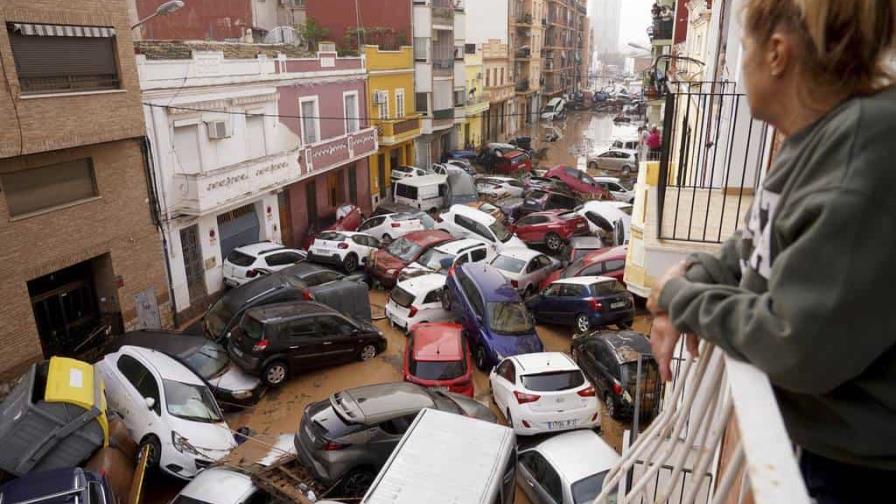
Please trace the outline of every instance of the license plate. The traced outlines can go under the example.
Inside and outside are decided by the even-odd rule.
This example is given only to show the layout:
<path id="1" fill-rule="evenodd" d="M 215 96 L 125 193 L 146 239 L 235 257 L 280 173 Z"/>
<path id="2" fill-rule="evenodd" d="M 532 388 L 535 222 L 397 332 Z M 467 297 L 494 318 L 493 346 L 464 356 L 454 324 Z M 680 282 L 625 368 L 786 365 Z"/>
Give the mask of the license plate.
<path id="1" fill-rule="evenodd" d="M 548 421 L 548 428 L 552 430 L 559 429 L 563 429 L 577 426 L 577 420 L 573 419 L 574 420 L 552 421 Z"/>
<path id="2" fill-rule="evenodd" d="M 612 308 L 621 308 L 626 306 L 626 302 L 622 301 L 620 302 L 611 303 L 610 306 Z"/>

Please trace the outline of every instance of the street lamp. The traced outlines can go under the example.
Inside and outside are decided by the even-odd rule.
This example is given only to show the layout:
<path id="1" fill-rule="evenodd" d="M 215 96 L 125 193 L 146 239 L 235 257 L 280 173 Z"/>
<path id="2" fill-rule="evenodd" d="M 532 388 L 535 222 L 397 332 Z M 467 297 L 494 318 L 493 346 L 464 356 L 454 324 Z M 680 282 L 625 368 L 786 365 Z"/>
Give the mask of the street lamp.
<path id="1" fill-rule="evenodd" d="M 157 16 L 163 16 L 168 15 L 182 8 L 185 4 L 183 0 L 169 0 L 159 5 L 154 13 L 140 20 L 135 24 L 131 26 L 131 30 L 140 26 L 149 20 Z"/>

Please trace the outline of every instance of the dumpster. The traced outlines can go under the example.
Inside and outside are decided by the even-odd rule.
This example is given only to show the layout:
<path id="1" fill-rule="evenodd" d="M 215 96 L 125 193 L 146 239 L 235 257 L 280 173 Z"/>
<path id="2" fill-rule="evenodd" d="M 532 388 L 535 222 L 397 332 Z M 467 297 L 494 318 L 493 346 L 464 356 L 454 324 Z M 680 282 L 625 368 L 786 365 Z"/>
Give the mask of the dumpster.
<path id="1" fill-rule="evenodd" d="M 78 466 L 96 450 L 108 444 L 108 425 L 103 385 L 92 366 L 84 362 L 68 358 L 54 357 L 49 360 L 33 365 L 0 406 L 0 468 L 17 476 L 33 471 Z"/>

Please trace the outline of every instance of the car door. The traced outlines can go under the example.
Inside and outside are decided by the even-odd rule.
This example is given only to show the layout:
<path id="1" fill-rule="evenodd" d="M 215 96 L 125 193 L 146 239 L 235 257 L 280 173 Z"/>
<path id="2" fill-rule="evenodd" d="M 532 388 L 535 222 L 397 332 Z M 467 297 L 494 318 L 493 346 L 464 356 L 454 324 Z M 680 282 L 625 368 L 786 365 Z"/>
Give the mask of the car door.
<path id="1" fill-rule="evenodd" d="M 562 288 L 564 284 L 551 284 L 540 296 L 536 309 L 539 319 L 545 322 L 554 322 L 557 317 L 558 304 L 561 300 Z"/>
<path id="2" fill-rule="evenodd" d="M 124 379 L 119 391 L 117 411 L 134 437 L 141 439 L 144 434 L 152 430 L 159 421 L 161 414 L 161 403 L 160 388 L 156 378 L 146 365 L 135 357 L 123 352 L 116 361 L 116 369 Z M 153 408 L 148 408 L 146 398 L 151 398 L 154 402 Z"/>
<path id="3" fill-rule="evenodd" d="M 608 260 L 603 263 L 603 270 L 602 275 L 614 278 L 620 282 L 623 282 L 625 267 L 625 261 L 621 259 L 611 259 L 613 260 Z"/>
<path id="4" fill-rule="evenodd" d="M 372 252 L 378 248 L 378 242 L 373 238 L 361 235 L 354 235 L 349 239 L 352 243 L 351 247 L 357 254 L 361 264 L 366 264 L 368 258 Z"/>
<path id="5" fill-rule="evenodd" d="M 319 359 L 321 364 L 333 364 L 352 360 L 360 352 L 362 340 L 358 336 L 358 332 L 354 324 L 340 316 L 334 314 L 317 317 L 318 330 L 321 332 L 320 336 L 321 353 Z"/>
<path id="6" fill-rule="evenodd" d="M 514 228 L 518 237 L 525 242 L 544 241 L 544 228 L 543 224 L 547 222 L 548 218 L 544 216 L 534 215 L 526 216 L 516 222 Z"/>
<path id="7" fill-rule="evenodd" d="M 520 485 L 532 504 L 563 504 L 563 498 L 562 483 L 558 473 L 540 453 L 533 449 L 520 454 L 518 468 Z"/>
<path id="8" fill-rule="evenodd" d="M 441 304 L 441 300 L 444 289 L 443 287 L 439 287 L 428 292 L 423 299 L 420 310 L 422 314 L 421 319 L 429 322 L 444 320 L 447 316 Z"/>
<path id="9" fill-rule="evenodd" d="M 404 434 L 413 422 L 416 417 L 418 412 L 416 411 L 411 414 L 396 417 L 382 422 L 372 429 L 370 435 L 366 450 L 375 464 L 377 471 L 387 460 Z"/>
<path id="10" fill-rule="evenodd" d="M 565 284 L 561 290 L 561 300 L 558 304 L 557 317 L 557 322 L 567 323 L 571 323 L 576 315 L 581 312 L 591 312 L 590 307 L 586 308 L 582 306 L 580 302 L 582 292 L 585 287 L 581 285 L 571 284 Z"/>
<path id="11" fill-rule="evenodd" d="M 265 336 L 278 341 L 285 348 L 281 348 L 286 354 L 292 369 L 299 369 L 316 366 L 322 358 L 325 351 L 324 336 L 321 332 L 317 317 L 305 317 L 288 321 L 278 326 L 267 326 Z M 268 331 L 275 332 L 275 334 L 267 335 Z"/>
<path id="12" fill-rule="evenodd" d="M 528 282 L 532 285 L 538 286 L 553 270 L 553 263 L 550 258 L 543 254 L 541 254 L 532 259 L 530 264 L 534 264 L 534 269 L 528 276 Z"/>
<path id="13" fill-rule="evenodd" d="M 494 399 L 503 415 L 507 416 L 509 398 L 512 394 L 515 388 L 516 372 L 514 363 L 510 359 L 506 359 L 495 368 L 492 384 Z"/>

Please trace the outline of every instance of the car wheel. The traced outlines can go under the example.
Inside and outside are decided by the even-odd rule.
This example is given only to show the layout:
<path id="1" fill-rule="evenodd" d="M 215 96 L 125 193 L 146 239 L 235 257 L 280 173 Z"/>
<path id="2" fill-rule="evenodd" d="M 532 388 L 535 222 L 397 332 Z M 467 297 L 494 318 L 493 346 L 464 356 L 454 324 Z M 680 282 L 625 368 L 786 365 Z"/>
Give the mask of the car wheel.
<path id="1" fill-rule="evenodd" d="M 607 410 L 608 415 L 613 419 L 617 419 L 617 413 L 614 401 L 609 393 L 606 393 L 604 397 L 605 406 Z"/>
<path id="2" fill-rule="evenodd" d="M 262 378 L 266 385 L 275 387 L 280 386 L 288 377 L 289 371 L 285 362 L 281 361 L 275 361 L 266 365 L 263 371 Z"/>
<path id="3" fill-rule="evenodd" d="M 353 273 L 357 269 L 358 265 L 358 258 L 356 254 L 350 252 L 343 261 L 343 265 L 344 269 L 348 274 Z"/>
<path id="4" fill-rule="evenodd" d="M 598 164 L 595 162 L 591 162 L 589 163 L 588 164 L 588 168 L 592 170 L 598 170 Z"/>
<path id="5" fill-rule="evenodd" d="M 356 469 L 349 472 L 343 479 L 341 486 L 342 493 L 349 497 L 358 497 L 363 496 L 373 482 L 376 474 L 369 469 Z"/>
<path id="6" fill-rule="evenodd" d="M 443 292 L 442 298 L 441 300 L 443 309 L 446 311 L 451 311 L 452 302 L 450 292 L 447 288 Z"/>
<path id="7" fill-rule="evenodd" d="M 545 241 L 548 249 L 553 252 L 559 251 L 563 244 L 563 242 L 559 235 L 555 233 L 550 233 L 546 236 Z"/>
<path id="8" fill-rule="evenodd" d="M 616 323 L 617 328 L 621 330 L 624 330 L 629 329 L 633 326 L 631 321 L 626 321 L 624 322 L 620 322 Z"/>
<path id="9" fill-rule="evenodd" d="M 475 361 L 477 368 L 483 371 L 488 371 L 487 366 L 487 357 L 486 352 L 483 346 L 479 345 L 477 348 L 475 356 Z"/>
<path id="10" fill-rule="evenodd" d="M 590 328 L 590 320 L 587 314 L 581 313 L 576 316 L 575 322 L 577 330 L 582 333 L 587 333 Z"/>
<path id="11" fill-rule="evenodd" d="M 622 174 L 626 176 L 628 176 L 631 174 L 632 170 L 633 169 L 629 166 L 627 165 L 622 167 Z"/>
<path id="12" fill-rule="evenodd" d="M 158 468 L 159 466 L 161 454 L 161 444 L 158 438 L 153 435 L 148 435 L 141 441 L 138 453 L 138 457 L 145 447 L 148 449 L 147 460 L 147 467 L 153 469 Z"/>
<path id="13" fill-rule="evenodd" d="M 371 344 L 367 344 L 362 347 L 359 353 L 359 357 L 361 361 L 367 361 L 373 359 L 377 354 L 377 350 L 375 345 Z"/>

